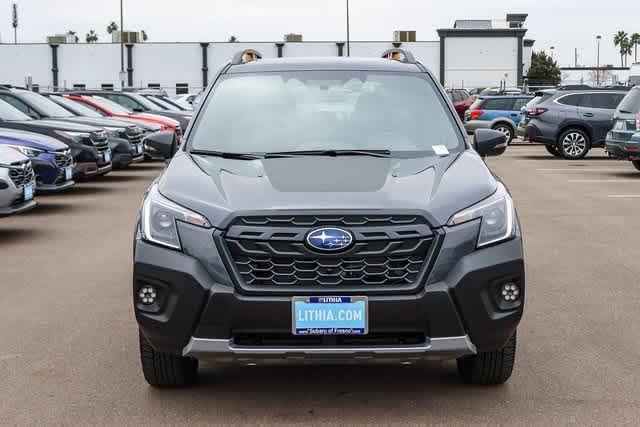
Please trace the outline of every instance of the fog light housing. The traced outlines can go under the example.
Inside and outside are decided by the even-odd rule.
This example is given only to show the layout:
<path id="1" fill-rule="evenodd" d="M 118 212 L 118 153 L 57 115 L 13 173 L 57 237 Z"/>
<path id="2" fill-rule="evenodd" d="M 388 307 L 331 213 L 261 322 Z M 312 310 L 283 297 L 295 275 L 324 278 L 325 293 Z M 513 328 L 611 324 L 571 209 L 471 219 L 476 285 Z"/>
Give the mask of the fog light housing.
<path id="1" fill-rule="evenodd" d="M 156 302 L 157 294 L 158 296 L 156 289 L 152 286 L 144 286 L 139 290 L 138 297 L 141 304 L 148 305 L 152 305 Z"/>
<path id="2" fill-rule="evenodd" d="M 514 302 L 519 300 L 521 295 L 521 291 L 518 285 L 514 283 L 510 282 L 502 285 L 501 290 L 501 297 L 503 301 L 508 302 Z"/>

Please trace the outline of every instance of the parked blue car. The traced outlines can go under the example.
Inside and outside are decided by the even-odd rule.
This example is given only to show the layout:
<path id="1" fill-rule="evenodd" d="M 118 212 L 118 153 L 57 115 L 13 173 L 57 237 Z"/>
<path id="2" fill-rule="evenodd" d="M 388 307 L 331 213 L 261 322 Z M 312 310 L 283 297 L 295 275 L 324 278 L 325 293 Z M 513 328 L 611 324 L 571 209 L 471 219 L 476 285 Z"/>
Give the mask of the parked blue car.
<path id="1" fill-rule="evenodd" d="M 39 193 L 64 191 L 76 184 L 73 180 L 73 158 L 69 147 L 56 139 L 43 135 L 20 131 L 0 129 L 0 145 L 11 147 L 25 155 L 31 160 L 36 176 L 36 191 Z"/>
<path id="2" fill-rule="evenodd" d="M 478 129 L 492 129 L 497 130 L 503 133 L 507 136 L 507 142 L 511 143 L 516 134 L 517 129 L 521 119 L 521 111 L 523 107 L 533 99 L 533 95 L 502 95 L 500 96 L 485 96 L 479 97 L 473 105 L 466 111 L 464 123 L 466 129 L 469 134 L 473 134 Z"/>

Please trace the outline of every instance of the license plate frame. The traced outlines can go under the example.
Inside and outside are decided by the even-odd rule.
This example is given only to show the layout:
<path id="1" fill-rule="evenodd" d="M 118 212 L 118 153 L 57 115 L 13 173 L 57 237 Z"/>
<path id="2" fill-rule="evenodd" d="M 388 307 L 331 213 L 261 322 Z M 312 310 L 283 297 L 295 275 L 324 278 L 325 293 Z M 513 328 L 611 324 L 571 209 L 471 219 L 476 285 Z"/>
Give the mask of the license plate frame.
<path id="1" fill-rule="evenodd" d="M 73 168 L 71 167 L 66 167 L 64 170 L 65 181 L 70 181 L 73 177 Z"/>
<path id="2" fill-rule="evenodd" d="M 300 296 L 291 298 L 292 334 L 298 336 L 342 336 L 367 335 L 369 331 L 369 304 L 368 297 L 362 296 Z M 312 313 L 299 313 L 306 308 L 317 310 Z"/>
<path id="3" fill-rule="evenodd" d="M 105 163 L 107 163 L 111 162 L 111 152 L 110 150 L 106 150 L 104 153 L 104 159 Z"/>

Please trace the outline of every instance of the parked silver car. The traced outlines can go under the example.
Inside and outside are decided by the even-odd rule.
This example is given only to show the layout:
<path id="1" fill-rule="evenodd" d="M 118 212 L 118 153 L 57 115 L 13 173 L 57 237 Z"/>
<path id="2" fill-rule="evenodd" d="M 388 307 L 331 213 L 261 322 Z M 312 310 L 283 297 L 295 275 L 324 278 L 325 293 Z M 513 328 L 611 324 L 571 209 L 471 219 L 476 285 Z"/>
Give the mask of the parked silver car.
<path id="1" fill-rule="evenodd" d="M 31 209 L 36 206 L 34 197 L 35 183 L 36 185 L 35 174 L 31 162 L 28 158 L 13 148 L 5 147 L 0 147 L 0 216 L 5 216 L 20 213 Z"/>

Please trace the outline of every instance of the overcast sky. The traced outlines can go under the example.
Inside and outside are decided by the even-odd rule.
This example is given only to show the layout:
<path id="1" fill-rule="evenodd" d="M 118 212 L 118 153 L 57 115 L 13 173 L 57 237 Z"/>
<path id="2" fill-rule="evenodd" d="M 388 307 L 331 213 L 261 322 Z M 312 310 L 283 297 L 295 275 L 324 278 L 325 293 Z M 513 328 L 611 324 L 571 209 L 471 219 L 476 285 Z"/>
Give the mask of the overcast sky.
<path id="1" fill-rule="evenodd" d="M 416 29 L 420 40 L 437 40 L 436 28 L 451 27 L 456 19 L 480 19 L 503 18 L 509 12 L 530 14 L 526 26 L 529 30 L 527 37 L 536 40 L 535 49 L 540 50 L 555 46 L 555 57 L 563 66 L 573 62 L 574 48 L 578 48 L 579 62 L 583 64 L 596 64 L 596 34 L 603 34 L 601 62 L 619 65 L 620 61 L 613 44 L 613 35 L 621 28 L 629 33 L 640 32 L 640 1 L 607 2 L 600 0 L 455 0 L 450 2 L 427 0 L 351 0 L 352 40 L 391 40 L 393 29 Z M 345 0 L 125 0 L 125 25 L 127 29 L 146 30 L 151 41 L 226 41 L 232 33 L 242 41 L 279 41 L 286 32 L 303 32 L 305 40 L 339 40 L 345 38 Z M 18 2 L 20 24 L 17 35 L 20 42 L 44 42 L 46 35 L 64 32 L 70 29 L 77 31 L 81 38 L 92 28 L 98 32 L 101 42 L 110 40 L 106 32 L 108 22 L 119 19 L 119 0 L 0 0 L 0 34 L 3 42 L 12 42 L 11 3 Z"/>

